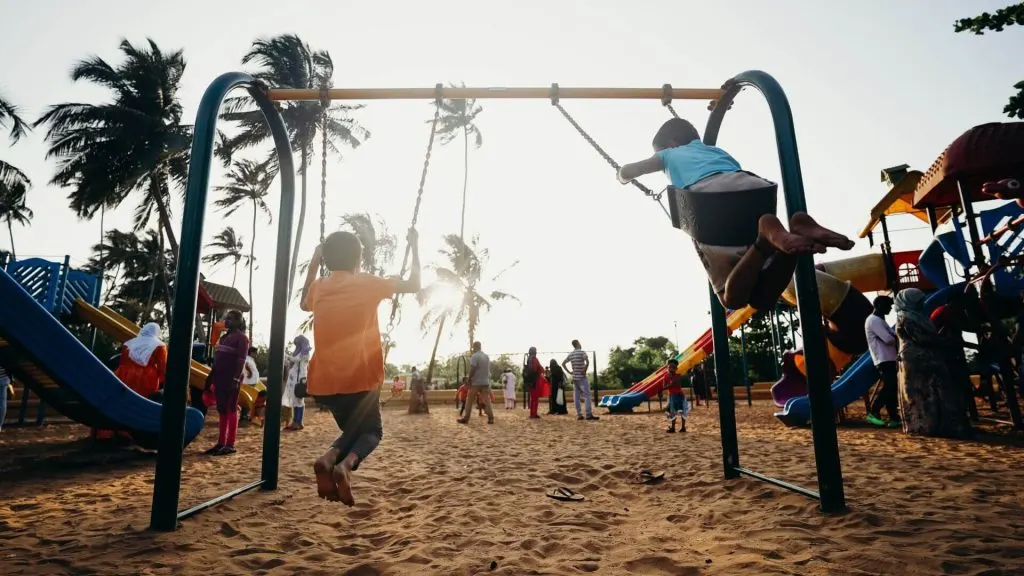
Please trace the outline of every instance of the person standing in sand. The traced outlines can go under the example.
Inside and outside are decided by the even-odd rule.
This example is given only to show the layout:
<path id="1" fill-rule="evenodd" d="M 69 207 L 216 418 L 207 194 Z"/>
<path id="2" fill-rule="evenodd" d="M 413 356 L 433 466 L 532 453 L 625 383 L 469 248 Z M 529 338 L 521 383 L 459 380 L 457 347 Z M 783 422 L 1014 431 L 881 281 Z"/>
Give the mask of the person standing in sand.
<path id="1" fill-rule="evenodd" d="M 504 406 L 506 410 L 513 409 L 515 408 L 516 400 L 516 377 L 511 368 L 506 368 L 501 377 L 504 390 L 503 392 L 504 398 Z"/>
<path id="2" fill-rule="evenodd" d="M 571 364 L 571 368 L 574 390 L 574 402 L 578 420 L 596 420 L 600 418 L 593 415 L 589 381 L 587 377 L 587 373 L 590 363 L 589 355 L 583 350 L 579 341 L 575 339 L 571 342 L 573 349 L 562 363 L 564 369 L 569 369 L 567 365 Z M 585 418 L 581 406 L 581 396 L 585 403 Z"/>
<path id="3" fill-rule="evenodd" d="M 234 454 L 236 451 L 234 447 L 238 425 L 238 398 L 240 390 L 242 373 L 249 346 L 249 341 L 245 334 L 245 319 L 238 310 L 230 310 L 224 315 L 225 332 L 218 340 L 214 353 L 215 360 L 206 382 L 207 388 L 212 387 L 219 418 L 219 433 L 217 445 L 204 452 L 208 455 L 220 456 Z"/>
<path id="4" fill-rule="evenodd" d="M 382 300 L 404 293 L 417 293 L 420 289 L 420 263 L 417 232 L 411 228 L 407 236 L 412 258 L 409 279 L 383 278 L 358 272 L 363 248 L 357 236 L 345 231 L 333 232 L 314 250 L 302 291 L 301 309 L 312 313 L 314 338 L 317 344 L 308 368 L 308 393 L 316 398 L 319 405 L 331 411 L 342 433 L 313 465 L 319 497 L 349 505 L 354 505 L 350 476 L 379 444 L 383 435 L 379 396 L 385 375 L 377 310 Z M 322 263 L 330 273 L 325 278 L 316 278 Z"/>
<path id="5" fill-rule="evenodd" d="M 468 424 L 474 407 L 481 399 L 488 418 L 488 424 L 494 424 L 494 417 L 490 399 L 489 358 L 482 350 L 482 343 L 478 341 L 473 343 L 473 353 L 470 359 L 470 372 L 469 377 L 470 383 L 469 394 L 466 400 L 462 415 L 458 422 L 462 424 Z"/>
<path id="6" fill-rule="evenodd" d="M 893 305 L 893 298 L 882 295 L 876 297 L 873 302 L 874 312 L 865 320 L 865 331 L 870 354 L 882 383 L 882 388 L 878 391 L 866 417 L 867 421 L 877 426 L 887 425 L 880 417 L 880 411 L 884 407 L 887 412 L 891 427 L 901 427 L 898 403 L 898 374 L 896 334 L 884 319 L 891 312 Z"/>
<path id="7" fill-rule="evenodd" d="M 291 408 L 292 415 L 291 422 L 283 429 L 291 431 L 296 431 L 304 429 L 303 419 L 304 415 L 305 399 L 297 394 L 297 390 L 301 388 L 300 384 L 304 381 L 308 382 L 308 369 L 312 348 L 307 337 L 300 334 L 293 339 L 294 348 L 291 354 L 285 356 L 285 367 L 287 371 L 287 376 L 282 398 L 282 406 Z"/>

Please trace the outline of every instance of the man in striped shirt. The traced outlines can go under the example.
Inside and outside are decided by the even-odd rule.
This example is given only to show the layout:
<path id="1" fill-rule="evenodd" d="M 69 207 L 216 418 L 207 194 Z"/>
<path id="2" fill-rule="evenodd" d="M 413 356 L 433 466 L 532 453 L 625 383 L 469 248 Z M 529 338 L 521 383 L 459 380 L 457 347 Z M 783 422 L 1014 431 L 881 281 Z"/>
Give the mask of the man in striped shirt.
<path id="1" fill-rule="evenodd" d="M 584 414 L 581 408 L 581 398 L 585 400 L 585 420 L 598 420 L 599 418 L 593 415 L 589 384 L 587 373 L 590 363 L 588 354 L 581 349 L 581 343 L 577 340 L 572 340 L 573 349 L 562 363 L 562 367 L 572 374 L 574 390 L 574 402 L 578 420 L 584 420 Z M 571 369 L 566 366 L 571 363 Z"/>

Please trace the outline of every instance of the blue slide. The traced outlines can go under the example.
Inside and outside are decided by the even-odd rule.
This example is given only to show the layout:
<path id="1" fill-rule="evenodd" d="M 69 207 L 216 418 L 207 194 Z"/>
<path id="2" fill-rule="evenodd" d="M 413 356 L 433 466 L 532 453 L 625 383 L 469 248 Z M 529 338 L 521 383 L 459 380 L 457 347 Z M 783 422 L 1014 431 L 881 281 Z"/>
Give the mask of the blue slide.
<path id="1" fill-rule="evenodd" d="M 0 269 L 0 362 L 18 381 L 22 382 L 50 406 L 68 418 L 93 428 L 127 431 L 140 446 L 155 449 L 159 442 L 161 405 L 140 396 L 122 384 L 116 376 L 9 275 Z M 190 407 L 186 414 L 185 444 L 191 442 L 201 430 L 205 421 L 202 413 Z"/>
<path id="2" fill-rule="evenodd" d="M 865 353 L 849 367 L 831 387 L 833 405 L 837 410 L 863 397 L 879 378 L 869 353 Z M 780 412 L 774 415 L 787 426 L 803 426 L 810 423 L 809 396 L 792 397 Z M 963 289 L 963 283 L 938 290 L 929 296 L 924 305 L 927 314 L 947 301 L 949 294 L 956 289 Z"/>

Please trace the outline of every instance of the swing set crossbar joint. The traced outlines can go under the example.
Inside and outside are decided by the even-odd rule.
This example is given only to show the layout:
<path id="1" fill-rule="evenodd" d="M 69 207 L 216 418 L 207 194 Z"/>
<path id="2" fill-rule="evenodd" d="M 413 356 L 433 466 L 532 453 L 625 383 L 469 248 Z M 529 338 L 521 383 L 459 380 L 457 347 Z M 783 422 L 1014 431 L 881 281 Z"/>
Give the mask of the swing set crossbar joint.
<path id="1" fill-rule="evenodd" d="M 330 88 L 325 92 L 328 100 L 372 100 L 417 99 L 433 100 L 438 98 L 451 99 L 551 99 L 552 87 L 450 87 L 437 86 L 424 88 Z M 724 90 L 717 88 L 664 88 L 580 87 L 558 87 L 558 97 L 562 99 L 621 99 L 665 101 L 670 96 L 671 100 L 719 100 Z M 321 89 L 268 88 L 264 91 L 270 101 L 321 101 L 324 95 Z"/>

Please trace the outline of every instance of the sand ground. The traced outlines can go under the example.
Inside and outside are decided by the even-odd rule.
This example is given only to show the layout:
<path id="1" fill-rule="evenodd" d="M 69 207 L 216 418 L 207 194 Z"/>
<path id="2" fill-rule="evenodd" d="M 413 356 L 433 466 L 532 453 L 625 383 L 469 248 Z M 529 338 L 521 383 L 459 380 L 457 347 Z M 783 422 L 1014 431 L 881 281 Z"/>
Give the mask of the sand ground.
<path id="1" fill-rule="evenodd" d="M 330 415 L 307 409 L 307 429 L 284 434 L 279 491 L 248 493 L 188 520 L 174 534 L 147 531 L 155 457 L 133 450 L 95 451 L 77 425 L 55 425 L 44 430 L 9 428 L 0 433 L 0 574 L 348 574 L 573 574 L 580 573 L 666 575 L 745 574 L 1024 574 L 1024 454 L 1019 437 L 989 434 L 971 442 L 910 438 L 897 431 L 851 426 L 839 430 L 849 513 L 823 516 L 813 501 L 751 479 L 723 481 L 717 409 L 696 407 L 687 434 L 665 435 L 661 415 L 604 416 L 599 422 L 579 422 L 570 416 L 528 421 L 523 410 L 502 411 L 493 427 L 475 416 L 469 427 L 456 425 L 452 407 L 440 407 L 428 416 L 409 416 L 398 410 L 385 410 L 385 438 L 380 448 L 355 475 L 356 507 L 349 508 L 317 499 L 309 465 L 337 433 Z M 809 430 L 786 429 L 772 418 L 770 406 L 737 407 L 742 465 L 814 488 L 814 465 Z M 192 505 L 259 477 L 260 429 L 242 428 L 238 455 L 216 459 L 198 454 L 216 438 L 215 420 L 186 452 L 181 504 Z M 563 485 L 587 496 L 583 503 L 562 503 L 544 497 L 544 490 Z M 634 484 L 634 472 L 645 467 L 666 471 L 665 482 L 654 486 Z"/>

